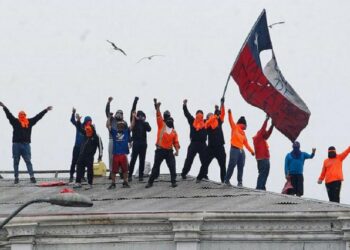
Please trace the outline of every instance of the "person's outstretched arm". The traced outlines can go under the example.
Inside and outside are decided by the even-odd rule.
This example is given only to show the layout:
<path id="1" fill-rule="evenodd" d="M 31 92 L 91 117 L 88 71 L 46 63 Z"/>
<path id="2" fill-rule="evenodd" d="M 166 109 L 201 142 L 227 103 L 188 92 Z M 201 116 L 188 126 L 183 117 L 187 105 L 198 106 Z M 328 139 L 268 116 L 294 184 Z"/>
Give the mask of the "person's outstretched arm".
<path id="1" fill-rule="evenodd" d="M 229 123 L 231 127 L 231 129 L 234 129 L 236 127 L 236 123 L 234 121 L 232 116 L 232 112 L 230 108 L 228 111 Z"/>
<path id="2" fill-rule="evenodd" d="M 136 115 L 135 110 L 133 113 L 132 111 L 131 118 L 130 130 L 133 130 L 135 126 L 136 120 Z"/>
<path id="3" fill-rule="evenodd" d="M 347 157 L 350 152 L 350 147 L 348 147 L 345 151 L 340 154 L 339 156 L 342 161 Z"/>
<path id="4" fill-rule="evenodd" d="M 154 103 L 156 110 L 157 124 L 158 128 L 162 127 L 163 122 L 163 118 L 161 113 L 160 111 L 160 107 L 161 103 L 156 101 L 158 100 L 155 97 L 154 99 Z"/>
<path id="5" fill-rule="evenodd" d="M 137 103 L 139 99 L 138 97 L 135 97 L 133 103 L 130 115 L 130 122 L 132 122 L 133 117 L 133 113 L 136 112 Z"/>
<path id="6" fill-rule="evenodd" d="M 0 103 L 0 107 L 3 107 L 4 113 L 5 111 L 6 116 L 8 119 L 11 125 L 14 125 L 16 121 L 16 119 L 5 105 L 1 102 Z"/>
<path id="7" fill-rule="evenodd" d="M 312 153 L 310 154 L 304 152 L 305 159 L 310 159 L 314 158 L 316 150 L 316 148 L 312 148 Z"/>
<path id="8" fill-rule="evenodd" d="M 270 126 L 268 130 L 266 131 L 268 120 L 271 118 L 267 115 L 263 125 L 261 129 L 261 130 L 263 133 L 263 138 L 266 140 L 270 137 L 273 130 L 274 125 L 272 123 Z"/>
<path id="9" fill-rule="evenodd" d="M 81 121 L 81 116 L 78 116 L 77 118 L 76 127 L 79 132 L 85 136 L 86 136 L 86 134 L 85 130 L 82 126 Z"/>
<path id="10" fill-rule="evenodd" d="M 28 119 L 31 125 L 34 126 L 48 111 L 52 110 L 52 106 L 50 106 L 48 107 L 35 116 L 35 117 Z"/>
<path id="11" fill-rule="evenodd" d="M 221 99 L 220 114 L 220 119 L 222 123 L 224 122 L 225 112 L 225 108 L 224 104 L 225 100 L 223 96 Z"/>
<path id="12" fill-rule="evenodd" d="M 73 106 L 71 118 L 70 120 L 73 125 L 76 126 L 76 121 L 75 117 L 76 113 L 76 110 Z"/>
<path id="13" fill-rule="evenodd" d="M 110 104 L 113 99 L 113 97 L 109 97 L 107 102 L 105 110 L 106 116 L 108 119 L 110 116 Z"/>
<path id="14" fill-rule="evenodd" d="M 191 125 L 193 123 L 194 119 L 194 118 L 190 113 L 187 107 L 187 100 L 186 98 L 183 102 L 183 108 L 184 114 L 187 119 L 189 124 Z"/>

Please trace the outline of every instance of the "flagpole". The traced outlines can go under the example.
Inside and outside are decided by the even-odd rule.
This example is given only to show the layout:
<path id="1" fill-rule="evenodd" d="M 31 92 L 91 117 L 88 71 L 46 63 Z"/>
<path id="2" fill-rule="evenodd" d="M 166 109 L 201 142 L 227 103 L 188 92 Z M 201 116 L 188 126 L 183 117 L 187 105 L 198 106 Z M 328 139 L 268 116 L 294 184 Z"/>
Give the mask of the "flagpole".
<path id="1" fill-rule="evenodd" d="M 224 90 L 222 98 L 226 97 L 225 96 L 226 91 L 228 86 L 228 83 L 230 79 L 231 74 L 231 70 L 230 73 L 228 76 Z"/>
<path id="2" fill-rule="evenodd" d="M 241 47 L 241 48 L 238 54 L 239 55 L 242 51 L 250 36 L 256 25 L 260 19 L 261 17 L 266 11 L 264 8 L 263 10 L 259 16 L 251 29 L 242 46 Z M 222 98 L 223 97 L 224 99 L 226 92 L 227 88 L 229 80 L 230 80 L 231 73 L 236 64 L 238 60 L 238 57 L 236 57 L 235 61 L 232 67 L 231 68 L 224 90 Z M 272 47 L 272 44 L 271 45 Z"/>

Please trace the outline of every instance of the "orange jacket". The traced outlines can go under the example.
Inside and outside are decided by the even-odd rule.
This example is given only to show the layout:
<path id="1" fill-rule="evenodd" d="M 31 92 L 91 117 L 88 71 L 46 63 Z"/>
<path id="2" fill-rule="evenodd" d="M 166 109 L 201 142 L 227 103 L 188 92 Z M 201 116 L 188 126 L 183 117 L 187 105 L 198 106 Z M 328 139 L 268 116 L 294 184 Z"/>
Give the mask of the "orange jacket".
<path id="1" fill-rule="evenodd" d="M 158 128 L 156 145 L 161 148 L 170 150 L 173 146 L 178 150 L 180 147 L 178 139 L 178 136 L 175 130 L 176 129 L 172 129 L 170 133 L 167 133 L 166 130 L 166 125 L 160 112 L 161 111 L 157 111 L 157 124 Z"/>
<path id="2" fill-rule="evenodd" d="M 325 183 L 329 183 L 335 181 L 343 181 L 342 163 L 345 158 L 347 157 L 350 152 L 350 147 L 348 147 L 344 152 L 338 155 L 334 158 L 328 158 L 324 161 L 322 171 L 319 180 L 322 181 L 325 179 Z"/>
<path id="3" fill-rule="evenodd" d="M 243 148 L 244 145 L 248 150 L 249 152 L 254 153 L 253 149 L 252 149 L 247 140 L 244 130 L 242 130 L 240 126 L 239 126 L 233 121 L 232 114 L 233 113 L 229 112 L 229 121 L 231 128 L 231 145 L 240 149 L 244 149 Z"/>

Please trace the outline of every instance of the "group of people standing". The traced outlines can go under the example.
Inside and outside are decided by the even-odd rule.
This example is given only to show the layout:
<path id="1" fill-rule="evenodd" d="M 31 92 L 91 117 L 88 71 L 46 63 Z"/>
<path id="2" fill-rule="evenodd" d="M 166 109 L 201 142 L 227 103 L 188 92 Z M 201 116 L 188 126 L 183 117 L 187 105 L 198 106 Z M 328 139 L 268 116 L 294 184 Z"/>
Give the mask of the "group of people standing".
<path id="1" fill-rule="evenodd" d="M 200 170 L 196 179 L 197 184 L 208 177 L 208 168 L 213 159 L 217 159 L 220 169 L 220 178 L 223 185 L 231 186 L 230 180 L 237 165 L 237 186 L 243 186 L 243 172 L 246 158 L 244 147 L 256 158 L 258 171 L 256 189 L 265 190 L 270 168 L 270 160 L 269 147 L 267 142 L 274 128 L 273 122 L 267 130 L 269 117 L 267 116 L 260 129 L 253 138 L 254 150 L 250 145 L 246 136 L 247 122 L 244 116 L 240 117 L 236 123 L 229 108 L 228 111 L 228 118 L 231 130 L 229 162 L 226 170 L 226 156 L 224 135 L 222 127 L 225 116 L 224 97 L 219 106 L 215 106 L 213 113 L 208 113 L 205 118 L 202 110 L 197 110 L 194 117 L 189 111 L 187 105 L 187 100 L 183 100 L 183 111 L 190 127 L 190 142 L 181 175 L 182 179 L 186 179 L 195 157 L 198 153 L 201 164 Z M 151 126 L 146 120 L 146 114 L 141 110 L 136 111 L 137 107 L 138 97 L 135 97 L 130 114 L 130 127 L 124 119 L 123 110 L 117 110 L 114 114 L 109 110 L 113 98 L 109 96 L 105 111 L 107 119 L 106 126 L 109 132 L 109 141 L 108 148 L 110 177 L 111 183 L 108 189 L 116 189 L 116 175 L 120 173 L 124 188 L 129 188 L 137 158 L 139 158 L 139 173 L 138 180 L 142 182 L 147 148 L 147 135 L 151 130 Z M 97 133 L 90 116 L 86 116 L 81 123 L 82 118 L 73 107 L 71 121 L 76 130 L 76 134 L 70 170 L 70 182 L 74 182 L 74 173 L 76 172 L 74 188 L 80 188 L 87 168 L 88 189 L 93 187 L 93 168 L 94 156 L 99 150 L 98 161 L 102 160 L 103 145 L 100 137 Z M 179 153 L 180 146 L 177 133 L 174 127 L 174 120 L 168 110 L 161 113 L 160 109 L 161 103 L 154 99 L 154 105 L 156 112 L 157 132 L 156 147 L 153 166 L 146 188 L 152 188 L 155 179 L 159 176 L 161 163 L 165 160 L 170 172 L 171 187 L 176 187 L 176 162 L 175 158 Z M 32 166 L 30 145 L 32 128 L 52 107 L 48 107 L 32 118 L 27 118 L 24 111 L 18 112 L 18 118 L 14 117 L 5 105 L 0 102 L 9 121 L 13 128 L 13 142 L 12 146 L 15 184 L 19 183 L 18 172 L 18 167 L 21 155 L 25 162 L 32 183 L 36 183 Z M 325 180 L 329 201 L 340 202 L 340 194 L 341 184 L 343 180 L 342 163 L 350 152 L 350 147 L 340 154 L 336 153 L 335 147 L 331 146 L 328 152 L 328 157 L 324 162 L 318 182 L 320 184 Z M 312 159 L 315 155 L 316 150 L 314 147 L 311 154 L 300 151 L 300 142 L 295 141 L 291 152 L 285 156 L 285 173 L 286 179 L 290 179 L 293 187 L 287 194 L 303 196 L 303 168 L 305 159 Z M 129 164 L 128 160 L 129 148 L 131 148 L 131 159 Z"/>

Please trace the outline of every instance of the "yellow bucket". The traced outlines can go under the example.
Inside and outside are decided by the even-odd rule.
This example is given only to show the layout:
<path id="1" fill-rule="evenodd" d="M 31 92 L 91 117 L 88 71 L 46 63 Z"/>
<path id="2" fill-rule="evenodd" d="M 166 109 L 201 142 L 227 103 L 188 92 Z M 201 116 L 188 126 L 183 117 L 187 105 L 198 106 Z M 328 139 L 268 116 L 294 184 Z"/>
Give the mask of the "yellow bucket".
<path id="1" fill-rule="evenodd" d="M 93 164 L 93 170 L 94 176 L 106 176 L 106 173 L 107 169 L 105 163 L 102 161 L 98 162 Z"/>

